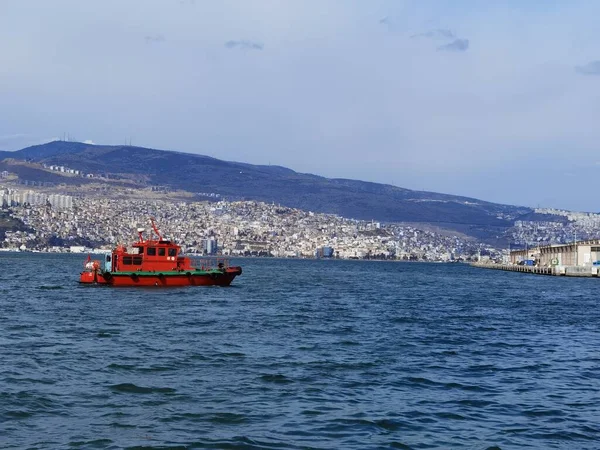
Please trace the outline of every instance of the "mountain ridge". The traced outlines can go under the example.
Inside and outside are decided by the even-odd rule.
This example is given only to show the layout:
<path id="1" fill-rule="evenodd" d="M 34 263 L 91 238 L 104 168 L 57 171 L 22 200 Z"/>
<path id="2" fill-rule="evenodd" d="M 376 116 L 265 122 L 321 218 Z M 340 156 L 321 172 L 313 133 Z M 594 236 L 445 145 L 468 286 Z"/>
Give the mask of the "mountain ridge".
<path id="1" fill-rule="evenodd" d="M 300 173 L 282 166 L 269 166 L 222 160 L 210 156 L 133 146 L 112 146 L 60 141 L 33 146 L 12 152 L 0 152 L 3 170 L 8 170 L 7 158 L 41 164 L 60 165 L 90 173 L 108 173 L 133 179 L 148 186 L 160 186 L 192 192 L 214 192 L 231 199 L 265 201 L 317 212 L 330 213 L 356 219 L 395 222 L 445 224 L 468 234 L 469 227 L 484 228 L 489 227 L 492 234 L 511 226 L 518 217 L 532 212 L 532 208 L 494 203 L 469 197 L 425 191 L 417 191 L 386 184 L 343 178 L 328 178 L 313 174 Z M 65 182 L 86 182 L 81 179 L 63 177 Z"/>

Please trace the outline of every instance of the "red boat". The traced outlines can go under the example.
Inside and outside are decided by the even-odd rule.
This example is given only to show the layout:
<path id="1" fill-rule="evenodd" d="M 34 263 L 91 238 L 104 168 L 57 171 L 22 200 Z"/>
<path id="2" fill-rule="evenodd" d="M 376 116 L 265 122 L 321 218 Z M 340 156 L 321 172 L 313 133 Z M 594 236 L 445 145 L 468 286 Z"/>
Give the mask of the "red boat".
<path id="1" fill-rule="evenodd" d="M 218 259 L 213 262 L 207 261 L 203 262 L 200 268 L 192 266 L 191 258 L 181 255 L 181 248 L 171 241 L 163 238 L 152 219 L 152 227 L 157 238 L 144 240 L 143 234 L 145 230 L 141 228 L 137 229 L 139 240 L 129 248 L 120 245 L 110 254 L 106 255 L 103 268 L 101 261 L 91 259 L 90 255 L 84 264 L 84 270 L 80 275 L 80 283 L 119 286 L 229 286 L 235 277 L 242 274 L 242 268 L 238 266 L 229 266 L 228 260 Z"/>

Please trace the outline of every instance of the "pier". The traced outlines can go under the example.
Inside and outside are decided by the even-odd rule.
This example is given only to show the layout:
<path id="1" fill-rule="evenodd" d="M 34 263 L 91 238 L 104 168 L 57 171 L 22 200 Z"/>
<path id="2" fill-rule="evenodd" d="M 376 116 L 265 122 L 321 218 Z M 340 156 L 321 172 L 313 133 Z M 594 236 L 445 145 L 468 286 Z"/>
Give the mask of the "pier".
<path id="1" fill-rule="evenodd" d="M 498 270 L 518 272 L 540 275 L 579 277 L 599 277 L 600 275 L 598 266 L 532 266 L 512 264 L 483 263 L 479 262 L 471 264 L 473 267 Z"/>

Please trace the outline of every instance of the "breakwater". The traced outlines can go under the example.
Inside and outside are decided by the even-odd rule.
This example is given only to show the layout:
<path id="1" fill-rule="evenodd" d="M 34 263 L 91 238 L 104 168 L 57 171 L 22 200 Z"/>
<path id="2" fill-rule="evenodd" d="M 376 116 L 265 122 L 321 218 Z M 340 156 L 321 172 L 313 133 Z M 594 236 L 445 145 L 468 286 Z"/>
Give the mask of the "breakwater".
<path id="1" fill-rule="evenodd" d="M 598 267 L 592 266 L 554 266 L 550 267 L 538 266 L 531 266 L 508 264 L 482 263 L 473 263 L 471 266 L 481 268 L 499 270 L 527 273 L 539 275 L 562 276 L 579 277 L 600 277 Z"/>

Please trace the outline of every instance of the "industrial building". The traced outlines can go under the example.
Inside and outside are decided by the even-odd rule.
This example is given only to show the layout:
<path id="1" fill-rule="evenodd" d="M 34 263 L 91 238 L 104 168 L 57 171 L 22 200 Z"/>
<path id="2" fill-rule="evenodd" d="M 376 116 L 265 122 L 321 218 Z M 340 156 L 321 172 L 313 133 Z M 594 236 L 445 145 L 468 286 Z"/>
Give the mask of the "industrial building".
<path id="1" fill-rule="evenodd" d="M 512 264 L 523 264 L 540 266 L 544 267 L 561 266 L 571 266 L 590 267 L 600 265 L 600 239 L 578 241 L 567 244 L 551 245 L 534 247 L 510 252 L 510 260 Z"/>

